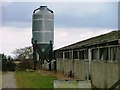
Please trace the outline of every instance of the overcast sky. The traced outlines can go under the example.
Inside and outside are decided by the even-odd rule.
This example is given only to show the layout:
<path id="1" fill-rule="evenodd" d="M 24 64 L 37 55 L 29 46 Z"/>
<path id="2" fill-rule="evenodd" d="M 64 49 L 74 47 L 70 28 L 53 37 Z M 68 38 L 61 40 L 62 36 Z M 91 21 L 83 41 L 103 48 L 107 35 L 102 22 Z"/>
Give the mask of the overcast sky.
<path id="1" fill-rule="evenodd" d="M 91 37 L 95 36 L 112 31 L 118 29 L 118 2 L 71 2 L 16 2 L 12 1 L 10 2 L 5 2 L 0 4 L 0 8 L 2 9 L 1 13 L 0 20 L 2 19 L 2 24 L 0 24 L 0 36 L 2 36 L 0 42 L 1 47 L 0 48 L 0 53 L 10 54 L 11 56 L 11 52 L 17 48 L 22 48 L 27 46 L 31 46 L 32 31 L 31 27 L 32 23 L 32 14 L 33 10 L 37 8 L 42 5 L 49 6 L 47 7 L 54 11 L 54 33 L 55 31 L 54 40 L 54 49 L 56 49 L 70 44 L 76 42 L 87 39 Z"/>

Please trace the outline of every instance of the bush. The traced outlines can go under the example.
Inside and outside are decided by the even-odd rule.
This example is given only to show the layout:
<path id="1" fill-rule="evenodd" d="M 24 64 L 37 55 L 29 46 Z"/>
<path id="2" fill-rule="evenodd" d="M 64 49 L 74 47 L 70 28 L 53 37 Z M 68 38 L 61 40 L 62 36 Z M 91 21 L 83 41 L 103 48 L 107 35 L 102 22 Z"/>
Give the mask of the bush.
<path id="1" fill-rule="evenodd" d="M 8 71 L 15 71 L 16 64 L 13 62 L 12 61 L 8 61 L 7 63 L 7 67 Z"/>
<path id="2" fill-rule="evenodd" d="M 7 71 L 7 65 L 6 61 L 2 60 L 2 71 Z"/>
<path id="3" fill-rule="evenodd" d="M 18 68 L 17 66 L 18 70 L 23 71 L 27 70 L 28 69 L 32 69 L 33 68 L 31 60 L 23 60 L 18 64 Z"/>
<path id="4" fill-rule="evenodd" d="M 12 61 L 3 61 L 2 64 L 2 71 L 15 71 L 15 67 L 16 67 L 15 63 Z"/>

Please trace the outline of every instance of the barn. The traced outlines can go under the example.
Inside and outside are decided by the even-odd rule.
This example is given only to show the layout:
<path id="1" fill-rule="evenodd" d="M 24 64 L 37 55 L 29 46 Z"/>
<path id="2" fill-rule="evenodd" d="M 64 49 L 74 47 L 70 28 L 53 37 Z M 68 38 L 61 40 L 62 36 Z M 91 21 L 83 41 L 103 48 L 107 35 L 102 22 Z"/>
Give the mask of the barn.
<path id="1" fill-rule="evenodd" d="M 114 31 L 104 34 L 94 37 L 78 42 L 72 44 L 55 50 L 56 66 L 56 70 L 62 72 L 67 75 L 78 79 L 83 80 L 89 79 L 95 87 L 100 88 L 109 88 L 117 82 L 120 78 L 120 63 L 119 65 L 120 59 L 120 30 L 115 30 L 117 31 Z"/>

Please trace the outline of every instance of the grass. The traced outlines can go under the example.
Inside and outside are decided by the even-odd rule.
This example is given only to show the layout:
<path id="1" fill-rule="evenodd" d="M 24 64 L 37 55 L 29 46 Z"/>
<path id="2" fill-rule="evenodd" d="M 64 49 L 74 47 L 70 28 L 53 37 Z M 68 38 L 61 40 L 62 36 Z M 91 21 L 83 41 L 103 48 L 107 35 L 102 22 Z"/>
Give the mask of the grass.
<path id="1" fill-rule="evenodd" d="M 43 72 L 32 72 L 20 71 L 16 71 L 15 74 L 17 85 L 18 88 L 53 88 L 53 80 L 57 79 L 55 75 L 49 74 L 47 72 L 47 74 Z"/>

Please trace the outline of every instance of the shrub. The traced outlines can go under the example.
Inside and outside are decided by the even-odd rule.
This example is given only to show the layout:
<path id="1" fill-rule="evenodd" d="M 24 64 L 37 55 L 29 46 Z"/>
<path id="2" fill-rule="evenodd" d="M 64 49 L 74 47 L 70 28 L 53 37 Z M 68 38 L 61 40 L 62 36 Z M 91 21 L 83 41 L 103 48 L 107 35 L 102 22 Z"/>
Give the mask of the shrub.
<path id="1" fill-rule="evenodd" d="M 3 61 L 2 64 L 2 71 L 15 71 L 15 67 L 16 67 L 15 63 L 12 61 Z"/>
<path id="2" fill-rule="evenodd" d="M 32 69 L 33 68 L 31 60 L 21 60 L 22 61 L 19 63 L 17 68 L 19 69 L 17 70 L 24 71 L 28 69 Z"/>
<path id="3" fill-rule="evenodd" d="M 15 71 L 16 64 L 15 63 L 11 61 L 7 61 L 7 70 L 10 71 Z"/>

